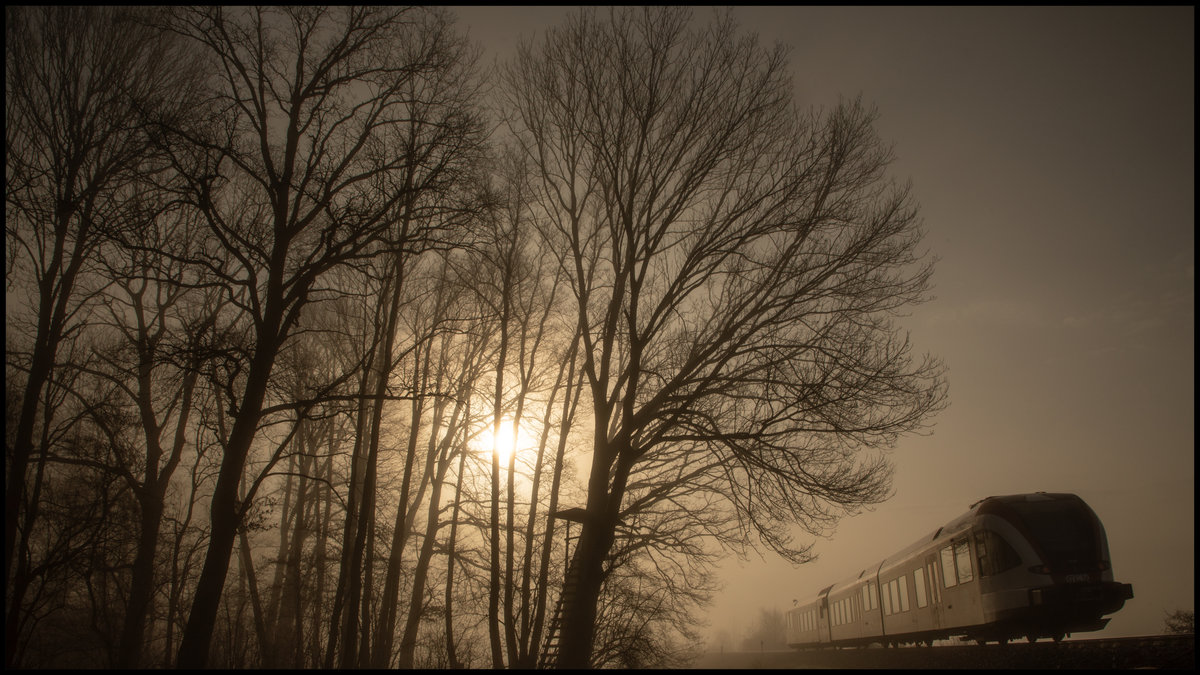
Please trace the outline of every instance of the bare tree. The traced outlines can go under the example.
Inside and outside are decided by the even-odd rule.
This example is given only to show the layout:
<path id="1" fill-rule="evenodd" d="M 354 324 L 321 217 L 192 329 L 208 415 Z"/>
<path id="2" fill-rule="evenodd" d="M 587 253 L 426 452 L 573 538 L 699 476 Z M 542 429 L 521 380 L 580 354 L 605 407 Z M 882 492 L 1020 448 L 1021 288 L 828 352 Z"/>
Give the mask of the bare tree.
<path id="1" fill-rule="evenodd" d="M 191 72 L 173 44 L 134 22 L 129 11 L 112 8 L 11 7 L 6 9 L 6 284 L 15 297 L 29 300 L 28 344 L 9 352 L 8 367 L 24 374 L 24 386 L 16 429 L 6 449 L 8 457 L 5 518 L 5 570 L 7 583 L 21 518 L 33 519 L 37 505 L 26 503 L 27 472 L 38 415 L 51 415 L 37 404 L 57 364 L 60 346 L 84 325 L 89 298 L 97 287 L 89 277 L 89 260 L 100 244 L 117 229 L 135 226 L 145 205 L 138 195 L 148 188 L 147 177 L 157 169 L 154 159 L 157 140 L 147 124 L 148 115 L 171 117 L 189 104 L 186 82 Z M 27 303 L 9 302 L 6 311 L 7 325 L 26 327 L 24 317 L 14 309 Z"/>
<path id="2" fill-rule="evenodd" d="M 386 250 L 389 234 L 419 186 L 407 180 L 410 165 L 425 158 L 397 150 L 410 132 L 412 80 L 426 78 L 437 82 L 449 62 L 445 43 L 426 30 L 423 9 L 371 7 L 212 8 L 180 9 L 165 26 L 196 41 L 213 65 L 209 126 L 168 129 L 189 143 L 192 151 L 176 155 L 177 170 L 188 179 L 188 188 L 179 196 L 202 215 L 209 227 L 202 254 L 189 260 L 196 268 L 223 282 L 251 328 L 247 362 L 238 379 L 231 426 L 211 504 L 212 531 L 210 545 L 180 649 L 178 666 L 195 668 L 205 664 L 242 505 L 237 494 L 250 449 L 258 431 L 275 360 L 290 339 L 307 304 L 332 298 L 339 291 L 326 282 L 330 271 Z M 442 234 L 433 228 L 410 232 L 400 252 L 413 256 L 436 244 Z"/>
<path id="3" fill-rule="evenodd" d="M 35 424 L 50 424 L 54 411 L 37 404 L 63 364 L 63 345 L 78 338 L 87 322 L 89 309 L 107 277 L 96 269 L 97 254 L 106 241 L 132 231 L 151 229 L 163 201 L 154 176 L 165 168 L 165 155 L 153 122 L 180 120 L 193 106 L 197 71 L 181 43 L 142 24 L 139 18 L 153 11 L 108 8 L 23 7 L 6 9 L 6 198 L 7 284 L 14 297 L 30 301 L 7 303 L 8 326 L 27 332 L 28 343 L 8 351 L 8 367 L 24 374 L 24 389 L 15 433 L 9 439 L 5 518 L 5 559 L 6 583 L 17 544 L 19 522 L 28 532 L 39 511 L 37 501 L 27 499 L 28 463 L 36 449 Z M 21 594 L 15 586 L 8 595 L 12 607 L 21 605 Z M 131 633 L 127 649 L 137 651 L 137 641 Z M 18 307 L 32 307 L 28 318 Z M 150 562 L 142 558 L 140 570 Z"/>
<path id="4" fill-rule="evenodd" d="M 783 614 L 780 610 L 760 608 L 757 622 L 743 640 L 743 651 L 756 651 L 764 649 L 776 650 L 786 648 L 786 626 Z"/>
<path id="5" fill-rule="evenodd" d="M 692 30 L 686 8 L 613 9 L 606 21 L 583 9 L 535 46 L 524 45 L 505 76 L 512 130 L 535 169 L 536 212 L 561 259 L 577 302 L 584 374 L 594 423 L 586 518 L 572 562 L 577 592 L 564 607 L 559 667 L 583 667 L 591 663 L 604 561 L 611 553 L 629 483 L 646 464 L 682 445 L 695 446 L 720 462 L 728 504 L 767 546 L 798 562 L 807 558 L 807 548 L 793 546 L 785 530 L 794 522 L 818 530 L 846 511 L 885 498 L 891 469 L 879 454 L 860 459 L 860 450 L 890 447 L 901 433 L 919 430 L 946 399 L 941 365 L 932 358 L 913 359 L 908 341 L 892 320 L 902 309 L 925 298 L 932 264 L 919 249 L 919 219 L 907 189 L 886 180 L 891 153 L 872 132 L 873 113 L 854 101 L 826 113 L 803 114 L 792 106 L 783 48 L 761 49 L 753 37 L 739 35 L 728 16 Z"/>
<path id="6" fill-rule="evenodd" d="M 105 304 L 113 333 L 120 336 L 114 348 L 99 355 L 102 365 L 95 372 L 110 381 L 136 415 L 142 434 L 141 453 L 117 453 L 111 471 L 126 481 L 140 508 L 136 555 L 131 569 L 130 593 L 125 612 L 118 666 L 139 668 L 146 624 L 155 588 L 155 565 L 168 490 L 189 438 L 188 429 L 206 340 L 220 310 L 220 298 L 210 290 L 208 297 L 189 298 L 186 288 L 175 284 L 179 266 L 143 250 L 127 257 L 118 249 Z M 141 233 L 147 242 L 160 233 L 149 227 Z"/>
<path id="7" fill-rule="evenodd" d="M 449 263 L 430 281 L 437 289 L 432 305 L 438 322 L 448 324 L 437 335 L 436 346 L 430 343 L 430 354 L 436 350 L 432 379 L 426 386 L 431 409 L 427 429 L 428 436 L 422 493 L 426 484 L 430 487 L 426 522 L 417 559 L 413 570 L 408 612 L 400 642 L 399 667 L 413 668 L 421 620 L 427 615 L 426 587 L 437 543 L 439 530 L 444 524 L 442 493 L 452 466 L 458 463 L 460 480 L 472 426 L 477 426 L 470 413 L 471 393 L 477 385 L 489 360 L 488 330 L 492 324 L 459 320 L 452 323 L 447 319 L 455 315 L 454 308 L 461 308 L 467 295 L 462 284 L 452 282 Z M 448 663 L 455 663 L 451 640 L 445 645 Z M 447 604 L 446 620 L 452 622 L 452 613 Z M 430 378 L 427 361 L 424 375 Z M 401 526 L 398 516 L 397 527 Z"/>

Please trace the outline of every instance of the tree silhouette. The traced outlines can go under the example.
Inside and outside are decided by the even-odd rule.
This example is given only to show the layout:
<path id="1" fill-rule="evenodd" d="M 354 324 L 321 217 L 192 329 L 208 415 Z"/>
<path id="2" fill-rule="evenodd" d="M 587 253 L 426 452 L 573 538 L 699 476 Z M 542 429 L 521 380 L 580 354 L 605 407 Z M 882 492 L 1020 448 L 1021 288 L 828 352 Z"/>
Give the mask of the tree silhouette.
<path id="1" fill-rule="evenodd" d="M 39 405 L 53 388 L 64 343 L 79 339 L 105 275 L 96 268 L 97 254 L 107 241 L 150 227 L 163 205 L 156 195 L 155 177 L 165 166 L 164 151 L 152 123 L 164 120 L 179 121 L 193 104 L 195 68 L 178 43 L 138 22 L 136 12 L 115 8 L 62 7 L 6 8 L 6 222 L 7 278 L 15 305 L 28 305 L 33 313 L 6 312 L 10 329 L 27 334 L 28 352 L 13 344 L 7 351 L 8 362 L 25 376 L 15 431 L 6 444 L 5 569 L 10 614 L 21 606 L 24 583 L 11 565 L 19 548 L 18 530 L 31 531 L 39 506 L 27 490 L 29 461 L 37 449 L 37 427 L 53 424 L 54 409 Z M 11 666 L 17 621 L 8 621 L 6 664 Z"/>
<path id="2" fill-rule="evenodd" d="M 682 666 L 697 647 L 693 616 L 714 591 L 713 565 L 726 550 L 765 546 L 797 562 L 810 556 L 793 532 L 823 533 L 839 516 L 885 497 L 891 474 L 884 453 L 902 433 L 919 432 L 946 400 L 941 363 L 916 356 L 895 318 L 926 296 L 931 270 L 912 197 L 886 175 L 892 154 L 873 132 L 874 112 L 853 100 L 823 112 L 794 107 L 783 53 L 738 32 L 728 15 L 697 23 L 686 8 L 582 9 L 498 71 L 485 72 L 448 11 L 428 8 L 310 7 L 16 8 L 6 9 L 6 280 L 9 292 L 6 379 L 6 665 L 17 667 L 399 667 Z M 504 430 L 518 451 L 502 454 L 487 447 Z"/>
<path id="3" fill-rule="evenodd" d="M 684 446 L 697 446 L 721 467 L 728 506 L 770 547 L 795 560 L 805 560 L 806 548 L 792 546 L 784 528 L 792 523 L 818 529 L 844 511 L 885 497 L 890 469 L 881 457 L 858 458 L 859 449 L 888 447 L 901 433 L 917 430 L 945 402 L 939 362 L 912 358 L 910 345 L 890 319 L 924 296 L 932 266 L 919 251 L 918 216 L 906 189 L 885 179 L 890 153 L 872 132 L 873 114 L 854 101 L 827 113 L 802 114 L 791 105 L 783 49 L 767 50 L 738 33 L 728 17 L 691 30 L 687 9 L 613 9 L 605 20 L 583 9 L 536 46 L 524 44 L 505 78 L 512 131 L 535 170 L 535 213 L 561 259 L 576 300 L 584 372 L 594 423 L 586 519 L 572 563 L 579 577 L 574 600 L 565 607 L 559 667 L 587 667 L 592 654 L 598 596 L 629 482 L 647 464 Z"/>
<path id="4" fill-rule="evenodd" d="M 419 19 L 426 9 L 369 7 L 213 8 L 179 10 L 165 25 L 203 46 L 216 74 L 209 102 L 214 119 L 208 126 L 169 129 L 192 145 L 192 152 L 177 155 L 176 166 L 189 182 L 181 199 L 202 214 L 208 227 L 204 255 L 190 260 L 199 269 L 221 280 L 252 328 L 249 349 L 211 506 L 212 538 L 180 651 L 179 666 L 204 666 L 241 510 L 237 490 L 264 411 L 264 402 L 276 357 L 285 347 L 307 305 L 336 296 L 337 288 L 323 284 L 329 272 L 397 245 L 396 253 L 415 256 L 439 242 L 438 224 L 418 219 L 399 241 L 390 236 L 426 185 L 414 182 L 413 164 L 424 164 L 445 144 L 451 151 L 469 152 L 469 135 L 449 144 L 418 135 L 419 146 L 411 148 L 412 121 L 423 99 L 413 95 L 415 79 L 444 84 L 445 69 L 454 65 L 445 50 L 453 48 Z"/>

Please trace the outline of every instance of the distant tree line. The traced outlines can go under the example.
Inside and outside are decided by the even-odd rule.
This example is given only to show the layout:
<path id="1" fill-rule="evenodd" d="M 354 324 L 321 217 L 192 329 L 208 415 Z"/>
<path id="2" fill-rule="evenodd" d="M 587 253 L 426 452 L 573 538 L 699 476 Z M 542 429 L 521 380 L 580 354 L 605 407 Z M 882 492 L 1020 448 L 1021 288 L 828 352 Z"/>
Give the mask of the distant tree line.
<path id="1" fill-rule="evenodd" d="M 1167 634 L 1194 634 L 1194 610 L 1175 610 L 1170 612 L 1165 612 L 1164 623 L 1164 629 Z"/>
<path id="2" fill-rule="evenodd" d="M 853 100 L 828 111 L 802 111 L 793 103 L 784 52 L 738 32 L 728 14 L 697 22 L 685 8 L 581 10 L 491 73 L 443 8 L 304 6 L 167 8 L 15 7 L 6 8 L 6 667 L 411 668 L 415 667 L 680 666 L 699 650 L 696 616 L 716 587 L 711 568 L 722 553 L 763 545 L 801 563 L 811 555 L 794 534 L 823 532 L 843 514 L 886 497 L 891 470 L 882 453 L 902 434 L 921 431 L 947 398 L 941 362 L 916 355 L 894 318 L 927 295 L 931 271 L 911 194 L 885 175 L 892 155 L 872 130 L 874 112 Z"/>

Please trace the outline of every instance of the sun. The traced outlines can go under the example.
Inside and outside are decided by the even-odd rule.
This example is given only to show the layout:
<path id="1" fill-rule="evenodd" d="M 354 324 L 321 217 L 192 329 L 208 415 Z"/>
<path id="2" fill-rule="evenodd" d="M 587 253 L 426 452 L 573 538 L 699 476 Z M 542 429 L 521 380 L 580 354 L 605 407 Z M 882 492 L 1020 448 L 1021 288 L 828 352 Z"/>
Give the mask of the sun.
<path id="1" fill-rule="evenodd" d="M 514 430 L 512 420 L 506 418 L 501 420 L 497 433 L 493 424 L 489 423 L 480 433 L 478 444 L 480 451 L 485 452 L 491 451 L 496 453 L 499 462 L 503 467 L 507 465 L 515 450 L 523 447 L 524 435 L 519 428 L 514 443 Z"/>

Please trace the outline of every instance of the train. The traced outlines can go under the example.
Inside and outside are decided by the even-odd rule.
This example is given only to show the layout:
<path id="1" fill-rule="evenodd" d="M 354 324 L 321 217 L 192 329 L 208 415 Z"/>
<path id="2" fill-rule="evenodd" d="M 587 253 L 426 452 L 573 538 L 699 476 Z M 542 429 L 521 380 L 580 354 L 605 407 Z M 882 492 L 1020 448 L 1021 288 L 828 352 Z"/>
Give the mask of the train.
<path id="1" fill-rule="evenodd" d="M 824 589 L 785 613 L 787 644 L 794 649 L 932 644 L 935 640 L 948 639 L 1004 643 L 1023 638 L 1033 642 L 1044 637 L 1059 641 L 1073 633 L 1101 630 L 1133 594 L 1132 584 L 1115 582 L 1105 530 L 1095 512 L 1076 494 L 1041 492 L 985 498 L 971 505 L 968 511 L 901 551 Z"/>

